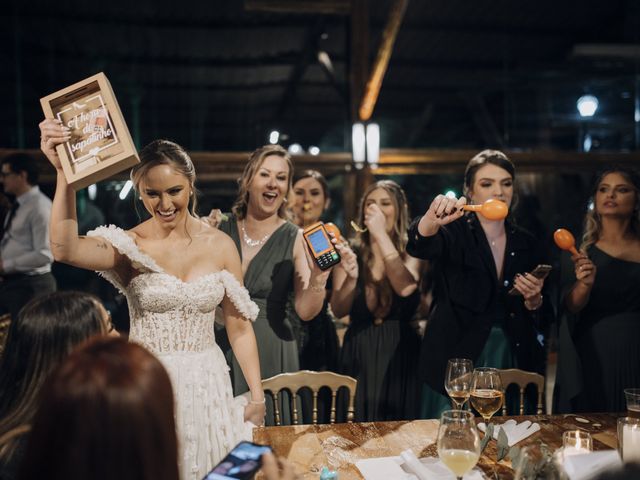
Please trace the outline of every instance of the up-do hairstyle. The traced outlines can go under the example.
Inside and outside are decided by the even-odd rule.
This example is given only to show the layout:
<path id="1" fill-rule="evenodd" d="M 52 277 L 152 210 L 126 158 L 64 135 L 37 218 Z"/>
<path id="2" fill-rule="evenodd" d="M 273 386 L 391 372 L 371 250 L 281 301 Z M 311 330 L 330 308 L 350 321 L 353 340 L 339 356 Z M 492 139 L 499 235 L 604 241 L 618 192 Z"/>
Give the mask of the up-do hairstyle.
<path id="1" fill-rule="evenodd" d="M 41 403 L 35 418 L 20 475 L 20 480 L 34 480 L 46 478 L 72 480 L 179 480 L 176 429 L 174 417 L 174 397 L 169 376 L 159 360 L 144 348 L 123 338 L 97 337 L 90 340 L 71 353 L 47 381 L 42 391 Z"/>
<path id="2" fill-rule="evenodd" d="M 631 219 L 629 226 L 630 231 L 638 238 L 640 238 L 640 173 L 635 169 L 623 166 L 613 166 L 603 170 L 597 174 L 595 180 L 592 185 L 590 200 L 594 204 L 594 208 L 586 212 L 584 226 L 584 232 L 580 249 L 584 251 L 599 240 L 602 230 L 602 222 L 601 217 L 596 210 L 595 203 L 595 197 L 598 189 L 605 176 L 612 173 L 617 173 L 624 177 L 634 187 L 635 193 L 635 204 Z"/>
<path id="3" fill-rule="evenodd" d="M 144 147 L 139 153 L 141 162 L 132 168 L 130 174 L 130 178 L 136 191 L 140 192 L 140 184 L 149 171 L 154 167 L 161 165 L 168 165 L 187 178 L 193 193 L 190 197 L 190 206 L 189 211 L 193 216 L 197 216 L 196 212 L 197 206 L 197 191 L 195 187 L 196 177 L 195 168 L 191 159 L 183 147 L 171 141 L 163 139 L 159 139 L 153 141 Z"/>
<path id="4" fill-rule="evenodd" d="M 242 175 L 238 180 L 239 190 L 236 200 L 231 210 L 240 221 L 246 217 L 249 200 L 249 187 L 258 170 L 266 158 L 272 155 L 279 156 L 285 159 L 289 169 L 287 190 L 284 196 L 284 200 L 277 213 L 280 218 L 288 219 L 287 204 L 287 198 L 293 184 L 292 180 L 294 172 L 291 157 L 287 151 L 281 145 L 266 145 L 257 149 L 251 153 Z"/>
<path id="5" fill-rule="evenodd" d="M 318 170 L 308 169 L 295 176 L 293 180 L 293 186 L 299 181 L 308 178 L 312 178 L 320 183 L 326 202 L 326 200 L 330 199 L 330 193 L 328 183 L 326 179 Z"/>

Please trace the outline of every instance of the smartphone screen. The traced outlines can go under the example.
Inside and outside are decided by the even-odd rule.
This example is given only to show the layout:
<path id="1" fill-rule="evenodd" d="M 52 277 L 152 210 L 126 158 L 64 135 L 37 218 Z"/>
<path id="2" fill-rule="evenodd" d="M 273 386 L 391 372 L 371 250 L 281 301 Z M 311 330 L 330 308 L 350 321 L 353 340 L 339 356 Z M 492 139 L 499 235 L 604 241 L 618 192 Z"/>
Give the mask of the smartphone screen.
<path id="1" fill-rule="evenodd" d="M 247 441 L 241 442 L 230 452 L 225 457 L 214 469 L 205 476 L 203 480 L 224 480 L 235 479 L 246 480 L 252 478 L 261 465 L 261 454 L 272 451 L 269 446 L 255 444 Z"/>

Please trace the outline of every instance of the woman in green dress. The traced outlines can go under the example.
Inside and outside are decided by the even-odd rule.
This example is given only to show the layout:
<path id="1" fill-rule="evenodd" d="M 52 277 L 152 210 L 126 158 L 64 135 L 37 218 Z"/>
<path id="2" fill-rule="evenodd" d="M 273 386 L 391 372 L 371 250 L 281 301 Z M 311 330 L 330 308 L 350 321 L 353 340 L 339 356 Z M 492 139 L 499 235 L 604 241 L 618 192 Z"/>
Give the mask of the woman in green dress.
<path id="1" fill-rule="evenodd" d="M 239 193 L 230 215 L 223 216 L 217 227 L 232 237 L 241 256 L 244 282 L 252 300 L 259 306 L 260 312 L 253 326 L 257 340 L 261 370 L 261 378 L 265 379 L 277 374 L 299 370 L 298 349 L 292 319 L 296 315 L 303 321 L 309 321 L 319 314 L 323 306 L 326 283 L 331 270 L 321 271 L 304 245 L 300 229 L 294 224 L 287 220 L 287 199 L 291 188 L 293 171 L 291 160 L 286 150 L 277 145 L 269 145 L 260 148 L 252 153 L 239 181 Z M 246 392 L 248 387 L 224 333 L 220 331 L 216 339 L 226 353 L 231 370 L 232 384 L 236 395 Z M 267 425 L 273 422 L 271 406 L 267 403 Z"/>

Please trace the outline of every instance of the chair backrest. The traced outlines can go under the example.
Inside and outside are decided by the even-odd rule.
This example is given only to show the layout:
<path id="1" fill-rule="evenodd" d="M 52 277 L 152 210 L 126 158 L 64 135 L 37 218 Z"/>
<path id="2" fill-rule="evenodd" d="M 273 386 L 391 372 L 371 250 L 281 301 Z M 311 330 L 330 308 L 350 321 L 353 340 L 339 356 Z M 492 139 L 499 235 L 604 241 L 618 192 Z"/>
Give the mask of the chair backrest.
<path id="1" fill-rule="evenodd" d="M 505 369 L 500 371 L 500 376 L 505 393 L 509 385 L 514 384 L 518 385 L 519 389 L 519 415 L 524 415 L 524 409 L 525 405 L 524 396 L 526 387 L 530 384 L 534 384 L 537 388 L 537 399 L 536 414 L 540 415 L 544 413 L 544 407 L 543 402 L 544 394 L 545 380 L 543 376 L 537 373 L 516 369 Z M 506 402 L 503 401 L 502 414 L 507 416 Z"/>
<path id="2" fill-rule="evenodd" d="M 290 392 L 292 419 L 292 424 L 299 424 L 299 419 L 301 415 L 297 408 L 296 395 L 300 389 L 308 388 L 312 393 L 313 399 L 312 424 L 318 424 L 318 393 L 322 387 L 329 387 L 331 394 L 330 424 L 336 422 L 336 401 L 338 392 L 343 386 L 348 392 L 347 422 L 353 422 L 354 416 L 354 403 L 357 380 L 352 377 L 331 372 L 321 372 L 305 370 L 295 372 L 284 373 L 262 380 L 262 386 L 265 392 L 270 391 L 273 397 L 275 418 L 275 425 L 281 425 L 281 417 L 279 395 L 282 390 L 286 390 Z"/>
<path id="3" fill-rule="evenodd" d="M 9 328 L 11 320 L 11 316 L 7 312 L 7 314 L 0 315 L 0 356 L 4 349 Z"/>

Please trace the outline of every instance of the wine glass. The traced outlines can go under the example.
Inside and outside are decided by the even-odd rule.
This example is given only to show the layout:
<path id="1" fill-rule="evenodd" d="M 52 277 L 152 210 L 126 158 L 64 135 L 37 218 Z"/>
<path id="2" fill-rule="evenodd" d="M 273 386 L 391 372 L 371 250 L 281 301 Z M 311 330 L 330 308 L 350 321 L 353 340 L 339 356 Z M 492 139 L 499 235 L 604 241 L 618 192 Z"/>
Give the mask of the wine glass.
<path id="1" fill-rule="evenodd" d="M 501 378 L 498 369 L 492 368 L 483 367 L 474 369 L 470 397 L 470 402 L 473 407 L 483 418 L 487 426 L 491 418 L 501 407 L 503 402 L 503 394 Z"/>
<path id="2" fill-rule="evenodd" d="M 468 399 L 470 395 L 473 372 L 473 362 L 469 359 L 454 358 L 448 360 L 445 379 L 445 388 L 455 406 L 453 407 L 461 410 Z"/>
<path id="3" fill-rule="evenodd" d="M 439 458 L 456 476 L 459 480 L 477 464 L 480 454 L 480 440 L 473 415 L 470 411 L 456 410 L 449 410 L 442 413 L 438 430 L 437 447 Z"/>

